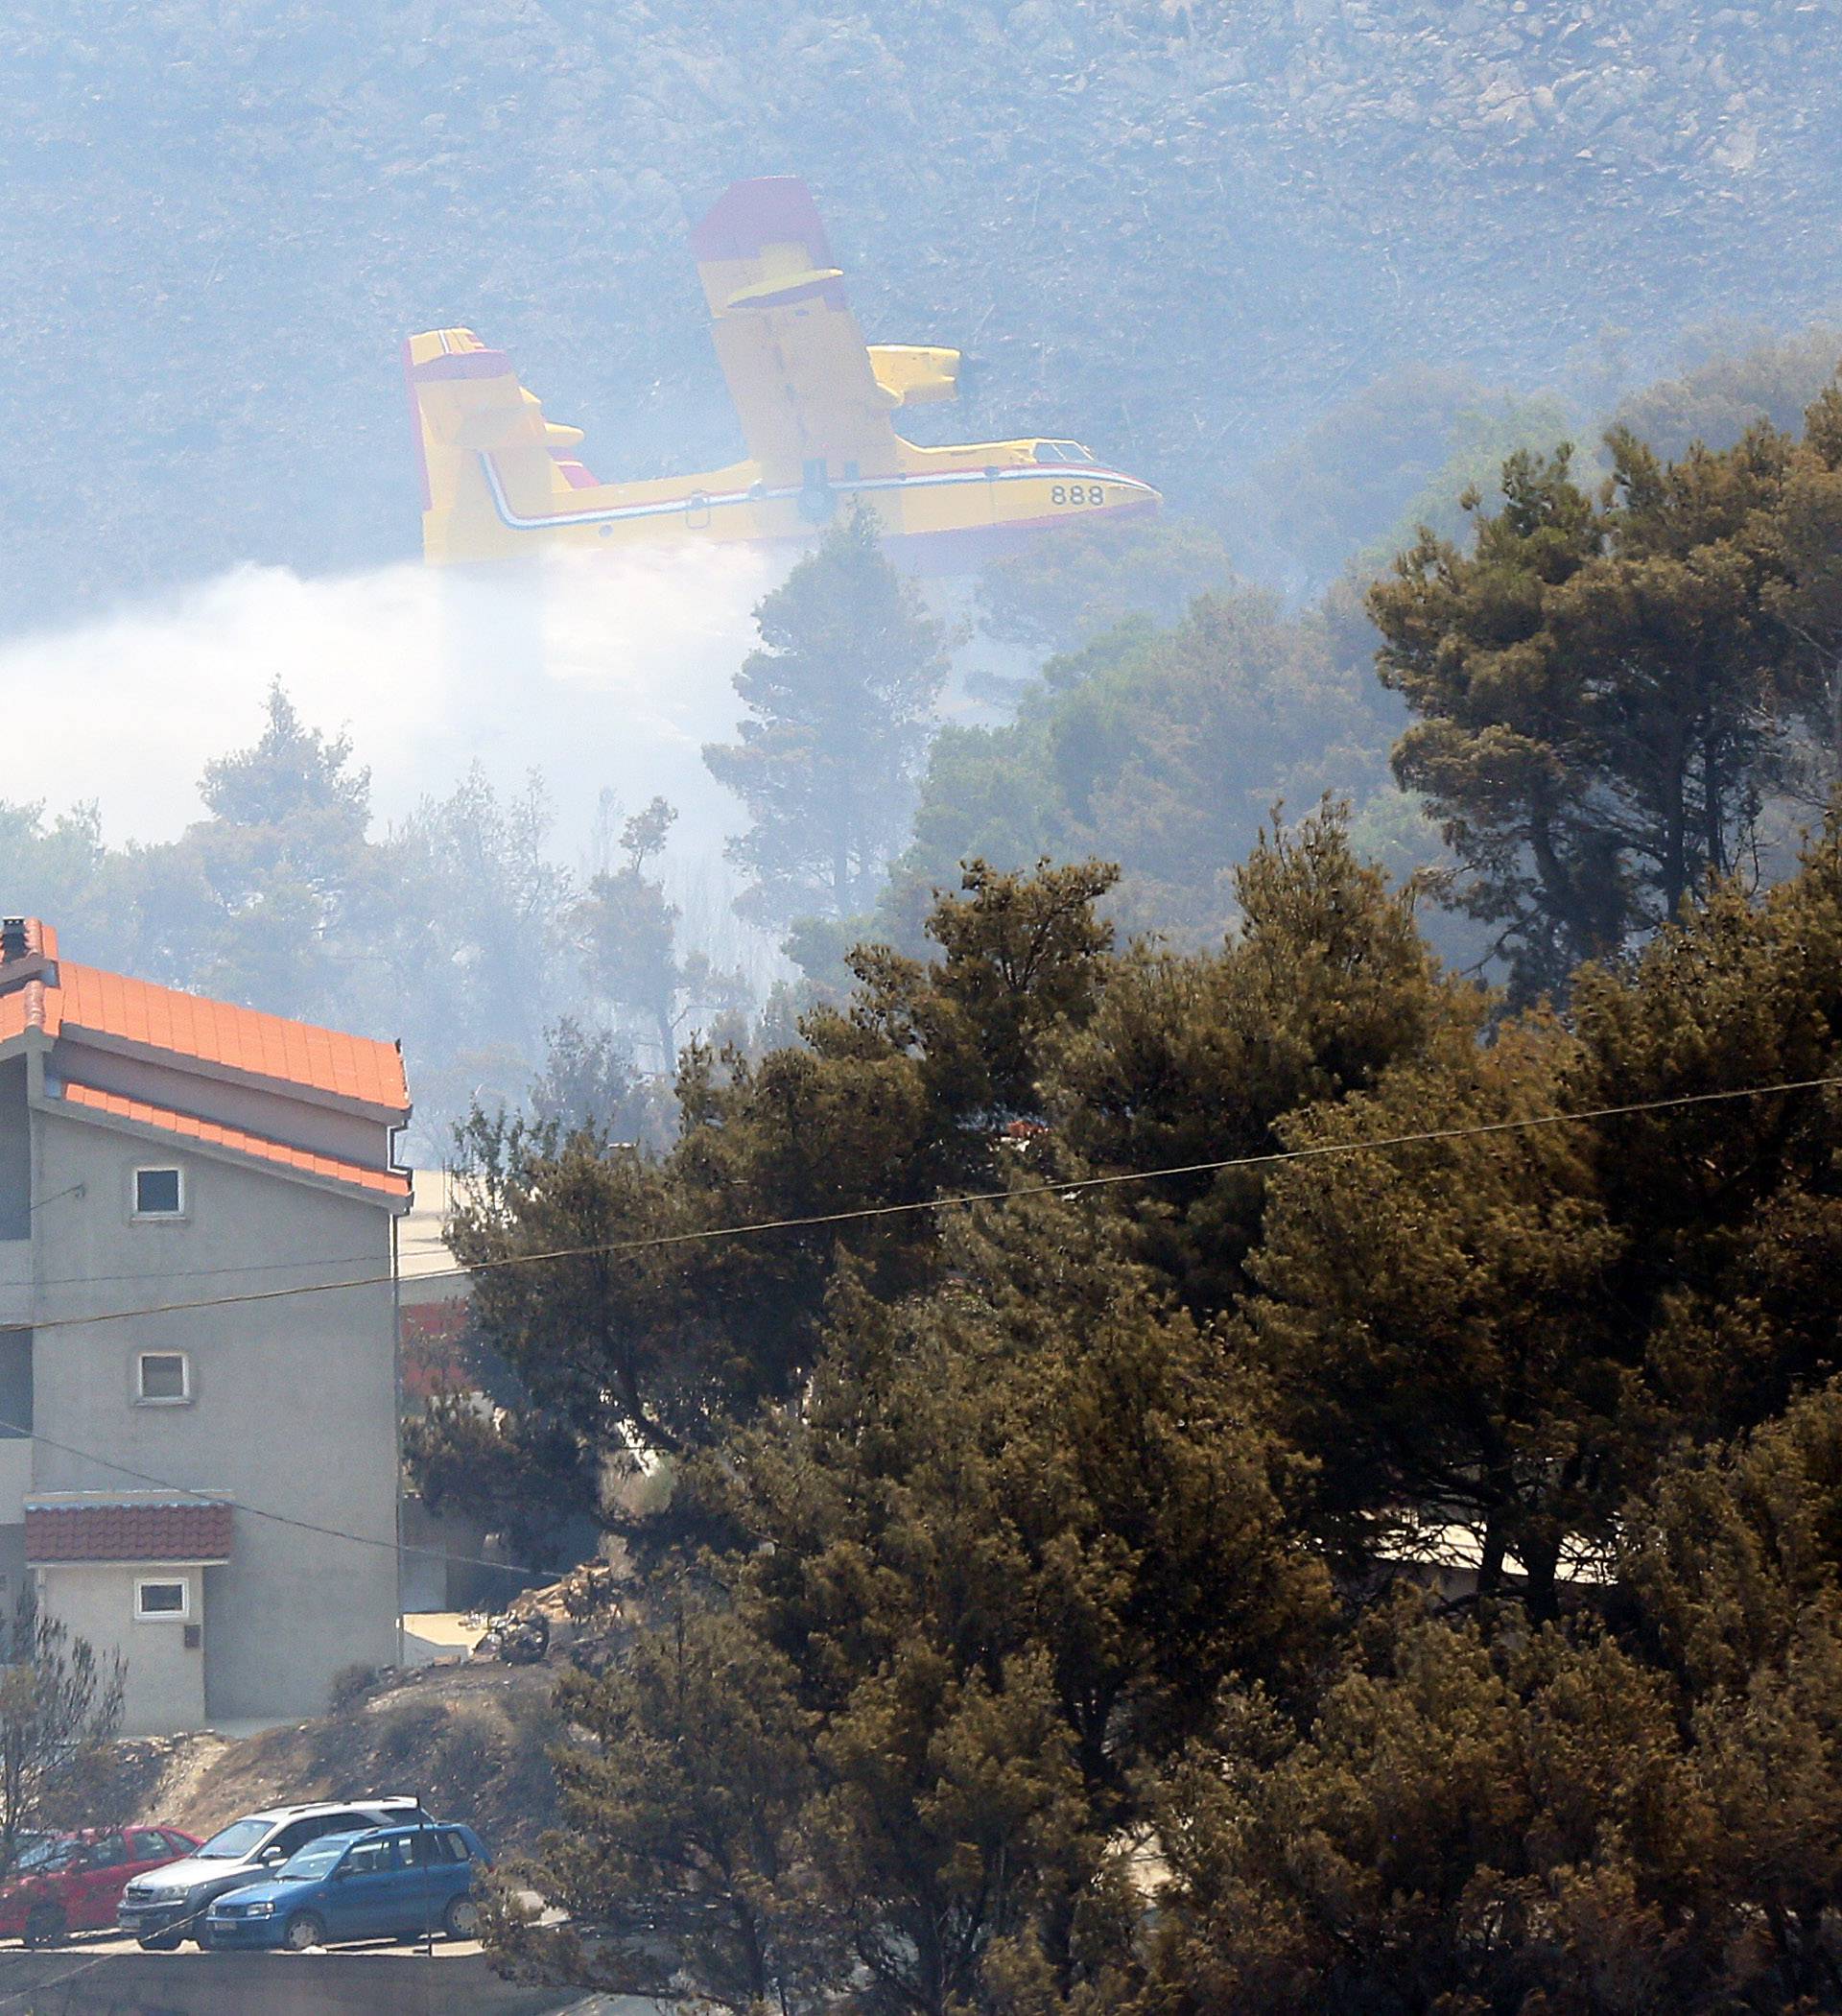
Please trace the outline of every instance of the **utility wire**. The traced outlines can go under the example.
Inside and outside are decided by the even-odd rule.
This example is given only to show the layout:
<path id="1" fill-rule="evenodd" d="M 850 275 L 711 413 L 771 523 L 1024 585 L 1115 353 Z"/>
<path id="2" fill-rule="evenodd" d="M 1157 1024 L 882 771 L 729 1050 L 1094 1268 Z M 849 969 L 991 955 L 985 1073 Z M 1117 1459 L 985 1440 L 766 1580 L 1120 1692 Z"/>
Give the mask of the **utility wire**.
<path id="1" fill-rule="evenodd" d="M 226 1505 L 247 1515 L 277 1525 L 401 1555 L 412 1554 L 489 1569 L 510 1575 L 544 1577 L 555 1581 L 572 1571 L 568 1569 L 492 1561 L 484 1558 L 456 1554 L 444 1548 L 424 1547 L 360 1533 L 277 1512 L 215 1491 L 186 1485 L 134 1468 L 8 1420 L 0 1419 L 0 1435 L 34 1439 L 56 1451 L 113 1472 L 140 1483 L 207 1505 Z"/>
<path id="2" fill-rule="evenodd" d="M 152 1282 L 208 1279 L 231 1275 L 273 1273 L 312 1267 L 326 1268 L 375 1265 L 376 1245 L 364 1252 L 334 1258 L 320 1255 L 295 1260 L 272 1260 L 195 1268 L 182 1267 L 136 1269 L 114 1272 L 35 1277 L 34 1286 L 40 1288 L 89 1286 L 126 1282 Z M 425 1277 L 424 1273 L 399 1271 L 398 1278 L 409 1283 Z"/>
<path id="3" fill-rule="evenodd" d="M 516 1254 L 404 1276 L 389 1273 L 355 1276 L 64 1316 L 46 1316 L 10 1328 L 71 1329 L 141 1317 L 233 1306 L 249 1306 L 366 1287 L 387 1287 L 400 1281 L 425 1282 L 580 1258 L 615 1257 L 791 1230 L 811 1229 L 1054 1195 L 1063 1198 L 1120 1186 L 1530 1130 L 1842 1086 L 1842 1074 L 1682 1095 L 1579 1110 L 1419 1130 L 1354 1142 L 1330 1142 L 1176 1165 L 772 1219 Z"/>
<path id="4" fill-rule="evenodd" d="M 1300 1162 L 1324 1157 L 1446 1142 L 1842 1086 L 1842 1074 L 1824 1077 L 1442 1128 L 1425 1129 L 1354 1142 L 1334 1142 L 1166 1167 L 803 1216 L 753 1221 L 640 1239 L 508 1256 L 467 1268 L 437 1269 L 413 1277 L 424 1281 L 565 1259 L 618 1255 L 783 1231 L 819 1227 L 1048 1195 L 1070 1196 L 1130 1183 Z M 148 1485 L 205 1503 L 228 1504 L 246 1515 L 311 1533 L 401 1554 L 423 1554 L 508 1573 L 559 1578 L 567 1571 L 496 1562 L 348 1531 L 159 1478 L 2 1419 L 0 1434 L 33 1437 L 50 1448 Z M 389 1286 L 396 1276 L 386 1275 L 324 1282 L 41 1321 L 31 1328 L 69 1328 L 149 1316 L 271 1301 L 358 1287 Z M 100 1965 L 100 1957 L 51 1981 L 0 1998 L 0 2008 L 22 2001 L 46 1986 L 59 1987 Z"/>
<path id="5" fill-rule="evenodd" d="M 636 1241 L 561 1249 L 482 1264 L 481 1269 L 448 1270 L 459 1274 L 495 1267 L 630 1251 L 802 1226 L 820 1225 L 1047 1194 L 1067 1195 L 1127 1182 L 1274 1164 L 1491 1135 L 1842 1085 L 1842 1074 L 1760 1086 L 1676 1096 L 1561 1114 L 1540 1115 L 1262 1153 L 1109 1175 L 806 1217 L 756 1221 Z M 508 1573 L 559 1579 L 569 1570 L 492 1561 L 366 1535 L 275 1511 L 144 1472 L 1 1418 L 0 1433 L 32 1437 L 62 1453 L 140 1482 L 205 1503 L 227 1504 L 249 1516 L 293 1529 L 402 1554 L 427 1555 Z M 177 1310 L 278 1298 L 326 1289 L 389 1284 L 388 1275 L 374 1281 L 330 1283 L 175 1305 Z M 157 1308 L 71 1319 L 74 1323 L 111 1320 L 134 1315 L 168 1313 Z"/>

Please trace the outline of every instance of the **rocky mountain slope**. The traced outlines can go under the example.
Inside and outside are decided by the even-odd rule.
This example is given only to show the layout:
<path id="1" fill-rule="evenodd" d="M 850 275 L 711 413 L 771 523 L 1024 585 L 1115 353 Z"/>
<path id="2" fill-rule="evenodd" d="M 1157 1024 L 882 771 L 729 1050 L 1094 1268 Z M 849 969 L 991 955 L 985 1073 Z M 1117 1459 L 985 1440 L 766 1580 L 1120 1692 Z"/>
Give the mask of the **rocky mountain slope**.
<path id="1" fill-rule="evenodd" d="M 45 619 L 253 557 L 322 570 L 413 552 L 415 506 L 394 348 L 406 329 L 464 320 L 511 347 L 555 415 L 589 425 L 591 459 L 609 475 L 694 462 L 735 446 L 684 242 L 685 224 L 734 176 L 793 170 L 818 193 L 871 336 L 963 344 L 981 366 L 967 425 L 1077 432 L 1203 509 L 1305 425 L 1405 358 L 1431 358 L 1522 382 L 1646 370 L 1677 329 L 1724 314 L 1789 324 L 1842 294 L 1830 255 L 1842 176 L 1842 14 L 1829 5 L 1718 6 L 1712 0 L 1240 0 L 1197 5 L 961 0 L 928 9 L 814 0 L 791 12 L 724 0 L 602 8 L 582 0 L 20 0 L 0 24 L 9 117 L 0 126 L 0 263 L 10 277 L 0 343 L 0 624 Z"/>

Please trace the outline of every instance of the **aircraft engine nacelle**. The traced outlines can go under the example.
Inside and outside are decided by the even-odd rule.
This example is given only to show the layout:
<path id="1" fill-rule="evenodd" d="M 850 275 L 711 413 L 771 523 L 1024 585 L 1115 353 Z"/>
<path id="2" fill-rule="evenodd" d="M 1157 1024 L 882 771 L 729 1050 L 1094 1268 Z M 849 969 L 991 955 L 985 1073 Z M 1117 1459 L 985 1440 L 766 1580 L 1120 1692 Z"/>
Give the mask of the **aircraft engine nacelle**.
<path id="1" fill-rule="evenodd" d="M 957 396 L 962 359 L 959 350 L 945 347 L 915 345 L 872 345 L 867 347 L 873 374 L 884 398 L 892 408 L 951 401 Z"/>

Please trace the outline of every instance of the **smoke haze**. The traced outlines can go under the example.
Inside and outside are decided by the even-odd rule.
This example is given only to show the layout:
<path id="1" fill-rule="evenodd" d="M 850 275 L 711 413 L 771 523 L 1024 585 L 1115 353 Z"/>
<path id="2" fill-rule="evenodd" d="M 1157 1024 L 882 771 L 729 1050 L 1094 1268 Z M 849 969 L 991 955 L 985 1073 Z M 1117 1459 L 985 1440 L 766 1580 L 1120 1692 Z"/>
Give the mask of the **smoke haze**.
<path id="1" fill-rule="evenodd" d="M 628 813 L 663 795 L 680 811 L 669 859 L 673 879 L 708 883 L 739 810 L 703 769 L 701 744 L 730 734 L 739 709 L 729 681 L 755 640 L 750 612 L 778 572 L 759 555 L 707 551 L 624 561 L 614 555 L 555 559 L 509 577 L 459 577 L 407 564 L 336 578 L 308 580 L 285 568 L 244 566 L 155 603 L 74 628 L 23 633 L 0 643 L 0 679 L 31 760 L 0 796 L 44 800 L 52 812 L 95 800 L 109 841 L 171 839 L 201 814 L 197 785 L 205 762 L 258 739 L 268 688 L 278 678 L 306 721 L 329 733 L 350 731 L 356 762 L 371 769 L 373 809 L 380 824 L 402 819 L 424 795 L 444 795 L 475 762 L 503 794 L 519 791 L 531 770 L 541 772 L 555 813 L 550 851 L 573 866 L 592 857 L 604 790 Z"/>

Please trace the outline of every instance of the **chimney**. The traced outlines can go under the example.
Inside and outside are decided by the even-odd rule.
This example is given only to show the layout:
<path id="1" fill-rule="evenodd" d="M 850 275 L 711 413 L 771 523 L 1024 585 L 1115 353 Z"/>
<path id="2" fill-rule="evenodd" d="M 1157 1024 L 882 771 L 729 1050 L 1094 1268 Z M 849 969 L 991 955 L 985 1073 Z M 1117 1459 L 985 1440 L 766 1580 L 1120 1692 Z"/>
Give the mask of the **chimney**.
<path id="1" fill-rule="evenodd" d="M 26 957 L 28 950 L 26 920 L 22 917 L 7 917 L 0 920 L 0 964 Z"/>

